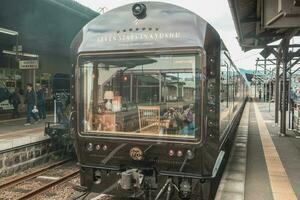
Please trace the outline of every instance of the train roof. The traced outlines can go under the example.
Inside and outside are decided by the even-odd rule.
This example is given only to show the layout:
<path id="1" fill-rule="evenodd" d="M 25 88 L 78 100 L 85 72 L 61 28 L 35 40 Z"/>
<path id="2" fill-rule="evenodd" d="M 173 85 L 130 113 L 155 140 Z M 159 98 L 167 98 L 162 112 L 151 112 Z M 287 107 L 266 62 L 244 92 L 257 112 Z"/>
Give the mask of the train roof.
<path id="1" fill-rule="evenodd" d="M 136 17 L 133 13 L 133 7 L 136 3 L 125 5 L 114 9 L 106 13 L 95 18 L 83 27 L 83 28 L 74 39 L 72 43 L 72 54 L 77 54 L 85 52 L 99 52 L 104 51 L 151 49 L 185 47 L 204 47 L 206 40 L 220 40 L 218 33 L 202 18 L 196 14 L 184 8 L 175 5 L 159 2 L 140 2 L 139 4 L 145 5 L 146 11 L 144 18 Z"/>

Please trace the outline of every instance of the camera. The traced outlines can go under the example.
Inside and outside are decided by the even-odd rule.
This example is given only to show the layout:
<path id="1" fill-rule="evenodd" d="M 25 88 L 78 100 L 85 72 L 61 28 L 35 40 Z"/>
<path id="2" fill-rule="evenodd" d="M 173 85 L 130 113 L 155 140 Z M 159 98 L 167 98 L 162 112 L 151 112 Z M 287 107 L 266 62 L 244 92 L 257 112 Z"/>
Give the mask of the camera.
<path id="1" fill-rule="evenodd" d="M 146 17 L 146 8 L 145 4 L 141 3 L 137 3 L 135 4 L 134 4 L 132 8 L 132 12 L 135 17 L 139 19 L 142 19 Z"/>

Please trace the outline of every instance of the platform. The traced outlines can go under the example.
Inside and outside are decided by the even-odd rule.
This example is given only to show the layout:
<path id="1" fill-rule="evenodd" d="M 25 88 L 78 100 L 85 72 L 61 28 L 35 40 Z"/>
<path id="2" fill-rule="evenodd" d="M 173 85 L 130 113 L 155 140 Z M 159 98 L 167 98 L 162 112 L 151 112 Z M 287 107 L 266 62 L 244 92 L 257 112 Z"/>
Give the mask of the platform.
<path id="1" fill-rule="evenodd" d="M 62 151 L 61 149 L 57 149 L 53 146 L 52 141 L 49 137 L 44 135 L 45 122 L 52 121 L 53 116 L 49 116 L 46 120 L 42 120 L 35 124 L 28 126 L 24 126 L 25 118 L 22 118 L 10 120 L 4 120 L 0 121 L 0 176 L 1 178 L 20 173 L 20 172 L 38 165 L 46 163 L 50 160 L 54 160 L 60 157 Z"/>
<path id="2" fill-rule="evenodd" d="M 244 199 L 249 200 L 293 200 L 300 199 L 300 139 L 296 138 L 292 131 L 288 131 L 288 137 L 279 137 L 279 127 L 274 124 L 274 104 L 253 101 L 247 104 L 237 132 L 237 138 L 233 147 L 229 161 L 222 178 L 216 197 L 216 199 L 229 200 L 240 200 Z"/>
<path id="3" fill-rule="evenodd" d="M 31 143 L 38 142 L 42 140 L 48 139 L 49 137 L 44 135 L 44 130 L 45 122 L 49 121 L 53 121 L 52 120 L 53 117 L 49 116 L 46 120 L 42 120 L 37 123 L 30 126 L 24 126 L 26 119 L 24 118 L 5 120 L 0 121 L 0 151 L 1 151 L 12 148 Z"/>

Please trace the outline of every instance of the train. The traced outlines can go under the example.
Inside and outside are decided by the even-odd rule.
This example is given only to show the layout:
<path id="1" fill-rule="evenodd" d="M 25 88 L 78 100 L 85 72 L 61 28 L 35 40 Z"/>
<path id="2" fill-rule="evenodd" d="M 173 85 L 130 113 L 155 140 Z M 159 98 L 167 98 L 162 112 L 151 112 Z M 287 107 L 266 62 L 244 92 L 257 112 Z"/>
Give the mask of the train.
<path id="1" fill-rule="evenodd" d="M 246 80 L 234 64 L 226 47 L 216 30 L 206 21 L 196 14 L 184 8 L 167 3 L 157 2 L 139 2 L 118 7 L 95 18 L 85 25 L 75 37 L 71 45 L 71 63 L 72 61 L 70 132 L 74 140 L 74 145 L 80 169 L 80 184 L 86 191 L 113 194 L 122 199 L 130 198 L 143 199 L 214 199 L 215 181 L 220 177 L 222 165 L 230 150 L 228 146 L 234 139 L 234 134 L 247 99 L 248 86 Z"/>

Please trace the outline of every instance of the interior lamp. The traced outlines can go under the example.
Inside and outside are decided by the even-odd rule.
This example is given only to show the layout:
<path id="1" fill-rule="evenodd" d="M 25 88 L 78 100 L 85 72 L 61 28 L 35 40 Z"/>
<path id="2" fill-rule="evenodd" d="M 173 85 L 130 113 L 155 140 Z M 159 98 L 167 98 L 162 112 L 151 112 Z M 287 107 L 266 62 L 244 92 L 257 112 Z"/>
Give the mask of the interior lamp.
<path id="1" fill-rule="evenodd" d="M 112 102 L 111 102 L 114 97 L 113 91 L 105 91 L 104 95 L 104 99 L 108 100 L 107 101 L 105 105 L 108 110 L 112 110 Z"/>

